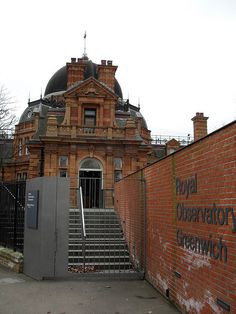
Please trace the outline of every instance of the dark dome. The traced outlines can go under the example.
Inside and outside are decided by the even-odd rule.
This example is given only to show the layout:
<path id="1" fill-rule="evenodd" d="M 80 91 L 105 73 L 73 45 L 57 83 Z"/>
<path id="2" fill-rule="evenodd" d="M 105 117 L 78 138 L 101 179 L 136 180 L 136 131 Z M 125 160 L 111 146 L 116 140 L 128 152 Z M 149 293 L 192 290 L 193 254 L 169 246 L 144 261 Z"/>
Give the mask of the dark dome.
<path id="1" fill-rule="evenodd" d="M 45 91 L 45 96 L 49 94 L 57 92 L 66 90 L 67 88 L 67 71 L 66 66 L 65 66 L 60 69 L 52 76 L 47 85 Z"/>
<path id="2" fill-rule="evenodd" d="M 51 78 L 48 83 L 46 87 L 44 96 L 57 92 L 61 91 L 65 91 L 67 88 L 67 68 L 68 67 L 64 66 L 55 73 Z M 86 60 L 86 66 L 85 70 L 84 79 L 87 79 L 92 76 L 96 79 L 98 79 L 97 70 L 97 64 L 96 64 L 89 60 Z M 115 93 L 121 98 L 123 98 L 122 91 L 120 86 L 118 82 L 115 77 Z"/>

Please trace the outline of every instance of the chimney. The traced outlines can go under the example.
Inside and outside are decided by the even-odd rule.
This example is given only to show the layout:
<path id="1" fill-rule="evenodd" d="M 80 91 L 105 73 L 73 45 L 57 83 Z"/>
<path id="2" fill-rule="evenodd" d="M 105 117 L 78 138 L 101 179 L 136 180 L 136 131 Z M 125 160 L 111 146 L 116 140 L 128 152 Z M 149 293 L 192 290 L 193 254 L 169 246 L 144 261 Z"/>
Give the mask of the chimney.
<path id="1" fill-rule="evenodd" d="M 207 129 L 207 121 L 208 117 L 204 117 L 204 114 L 202 113 L 197 112 L 195 117 L 192 118 L 194 130 L 194 141 L 195 141 L 207 135 L 208 134 Z"/>
<path id="2" fill-rule="evenodd" d="M 110 60 L 102 60 L 101 63 L 101 65 L 98 65 L 98 80 L 104 83 L 114 91 L 115 85 L 115 73 L 117 69 L 117 66 L 113 66 L 112 61 Z"/>
<path id="3" fill-rule="evenodd" d="M 68 87 L 79 81 L 80 81 L 84 80 L 84 74 L 86 66 L 86 63 L 83 62 L 85 61 L 81 58 L 75 59 L 77 58 L 71 58 L 71 62 L 69 63 L 67 63 L 67 87 Z"/>

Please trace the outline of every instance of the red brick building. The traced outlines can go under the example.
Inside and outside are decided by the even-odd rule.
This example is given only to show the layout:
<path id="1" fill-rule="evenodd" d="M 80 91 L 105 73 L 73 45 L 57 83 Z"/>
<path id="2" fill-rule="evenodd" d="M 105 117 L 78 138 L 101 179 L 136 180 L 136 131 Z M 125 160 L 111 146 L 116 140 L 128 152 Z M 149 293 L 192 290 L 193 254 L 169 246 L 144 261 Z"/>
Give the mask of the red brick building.
<path id="1" fill-rule="evenodd" d="M 77 188 L 80 180 L 84 190 L 86 206 L 95 207 L 104 202 L 107 207 L 113 204 L 113 193 L 114 181 L 146 165 L 148 160 L 148 155 L 152 150 L 150 132 L 147 127 L 145 120 L 140 112 L 140 108 L 130 104 L 128 100 L 123 99 L 121 88 L 115 76 L 117 68 L 111 61 L 102 60 L 100 65 L 95 64 L 84 55 L 82 58 L 74 58 L 52 76 L 47 85 L 44 96 L 35 101 L 29 101 L 28 106 L 23 113 L 15 129 L 13 158 L 9 159 L 2 172 L 2 179 L 6 181 L 25 178 L 32 178 L 40 176 L 70 176 L 71 188 Z M 88 195 L 93 195 L 92 200 L 88 201 Z M 74 204 L 73 196 L 72 192 L 72 206 Z"/>

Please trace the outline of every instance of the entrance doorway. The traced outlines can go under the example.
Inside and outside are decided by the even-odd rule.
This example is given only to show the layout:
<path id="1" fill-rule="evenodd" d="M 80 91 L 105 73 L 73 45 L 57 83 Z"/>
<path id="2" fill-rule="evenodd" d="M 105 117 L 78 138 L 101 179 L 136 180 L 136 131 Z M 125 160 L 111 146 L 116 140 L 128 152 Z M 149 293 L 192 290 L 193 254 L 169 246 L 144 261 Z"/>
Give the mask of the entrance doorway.
<path id="1" fill-rule="evenodd" d="M 99 208 L 103 207 L 103 191 L 102 172 L 102 168 L 99 161 L 97 159 L 93 158 L 88 158 L 84 160 L 83 160 L 80 167 L 79 176 L 79 184 L 82 188 L 83 198 L 83 202 L 84 208 Z"/>

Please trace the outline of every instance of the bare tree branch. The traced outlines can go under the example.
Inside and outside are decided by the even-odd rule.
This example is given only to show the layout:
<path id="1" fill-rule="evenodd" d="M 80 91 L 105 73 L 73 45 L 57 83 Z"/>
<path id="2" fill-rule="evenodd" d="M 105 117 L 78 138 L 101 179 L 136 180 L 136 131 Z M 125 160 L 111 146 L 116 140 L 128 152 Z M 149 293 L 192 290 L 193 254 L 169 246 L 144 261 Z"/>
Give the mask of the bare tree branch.
<path id="1" fill-rule="evenodd" d="M 14 108 L 13 106 L 14 102 L 11 96 L 9 96 L 9 93 L 6 88 L 2 85 L 0 87 L 0 130 L 5 130 L 12 129 L 16 123 L 17 121 L 17 119 L 14 113 Z"/>

